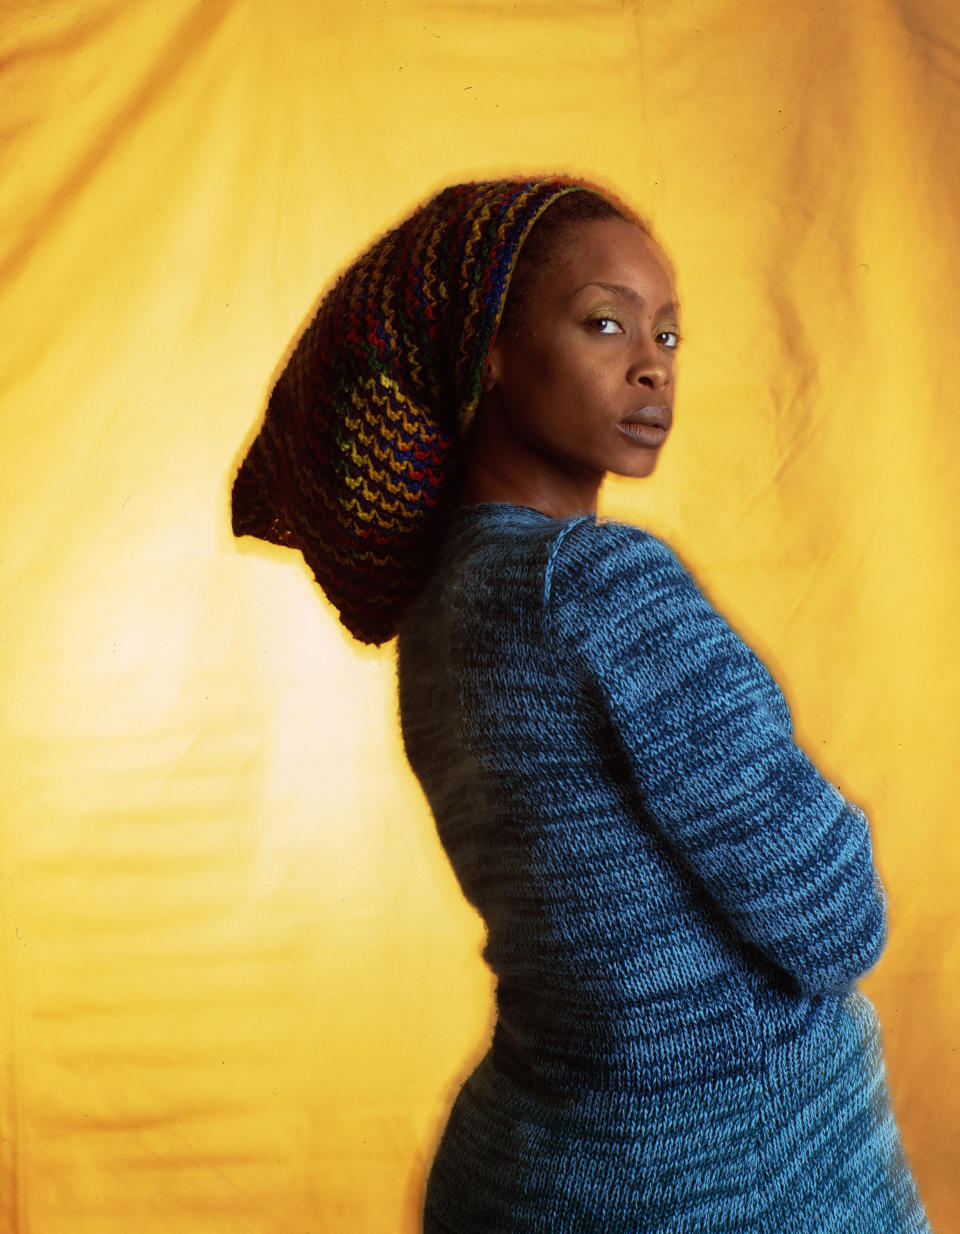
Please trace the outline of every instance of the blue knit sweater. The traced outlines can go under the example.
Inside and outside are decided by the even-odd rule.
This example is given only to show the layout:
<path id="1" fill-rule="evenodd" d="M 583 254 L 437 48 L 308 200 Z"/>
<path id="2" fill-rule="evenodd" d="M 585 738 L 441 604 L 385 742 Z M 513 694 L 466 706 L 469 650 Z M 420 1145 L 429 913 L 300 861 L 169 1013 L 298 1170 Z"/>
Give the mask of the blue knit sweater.
<path id="1" fill-rule="evenodd" d="M 877 961 L 885 940 L 885 897 L 872 860 L 868 821 L 795 745 L 788 705 L 764 665 L 715 610 L 670 547 L 648 531 L 587 516 L 558 520 L 520 506 L 484 502 L 455 512 L 437 569 L 405 618 L 397 645 L 400 707 L 405 745 L 464 893 L 487 923 L 485 958 L 497 978 L 497 1020 L 490 1049 L 457 1096 L 428 1179 L 424 1223 L 426 1234 L 876 1234 L 929 1230 L 891 1113 L 876 1015 L 853 983 Z"/>

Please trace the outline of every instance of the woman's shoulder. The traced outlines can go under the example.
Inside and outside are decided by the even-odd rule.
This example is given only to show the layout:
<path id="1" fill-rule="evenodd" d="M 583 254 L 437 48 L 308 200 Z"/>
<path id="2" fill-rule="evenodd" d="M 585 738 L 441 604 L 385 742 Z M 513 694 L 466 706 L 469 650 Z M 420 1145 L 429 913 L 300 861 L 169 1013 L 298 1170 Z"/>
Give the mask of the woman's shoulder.
<path id="1" fill-rule="evenodd" d="M 547 568 L 546 591 L 548 599 L 560 603 L 575 603 L 597 597 L 644 593 L 651 598 L 680 588 L 697 587 L 693 577 L 679 556 L 663 537 L 638 525 L 592 515 L 584 515 L 565 520 L 555 530 Z"/>
<path id="2" fill-rule="evenodd" d="M 604 663 L 632 658 L 637 664 L 655 657 L 664 669 L 667 660 L 674 661 L 672 670 L 680 673 L 684 664 L 694 674 L 711 657 L 751 658 L 752 652 L 711 601 L 680 556 L 659 534 L 635 525 L 607 519 L 575 519 L 557 531 L 545 576 L 544 594 L 548 623 L 566 655 Z"/>
<path id="3" fill-rule="evenodd" d="M 490 502 L 457 508 L 434 581 L 449 591 L 451 584 L 458 596 L 481 594 L 488 603 L 492 595 L 516 604 L 521 592 L 531 602 L 536 595 L 548 612 L 576 614 L 607 610 L 607 616 L 650 604 L 671 607 L 685 591 L 688 599 L 703 598 L 693 578 L 674 550 L 664 539 L 649 529 L 590 513 L 553 517 L 533 508 Z"/>
<path id="4" fill-rule="evenodd" d="M 674 555 L 667 541 L 649 529 L 637 525 L 590 513 L 552 520 L 556 527 L 558 538 L 566 542 L 566 549 L 591 557 L 645 555 L 654 556 L 663 553 Z"/>

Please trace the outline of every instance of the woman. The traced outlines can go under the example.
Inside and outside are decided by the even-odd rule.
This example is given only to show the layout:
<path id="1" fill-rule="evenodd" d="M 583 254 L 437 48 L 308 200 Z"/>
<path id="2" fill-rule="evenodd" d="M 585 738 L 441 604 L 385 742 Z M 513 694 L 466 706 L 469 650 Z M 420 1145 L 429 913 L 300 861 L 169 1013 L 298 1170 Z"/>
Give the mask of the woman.
<path id="1" fill-rule="evenodd" d="M 485 958 L 498 979 L 493 1044 L 456 1099 L 428 1179 L 423 1229 L 429 1234 L 855 1232 L 929 1231 L 889 1104 L 876 1014 L 854 984 L 878 959 L 886 937 L 885 896 L 873 865 L 868 822 L 795 746 L 787 702 L 763 665 L 710 604 L 674 552 L 650 532 L 595 517 L 603 475 L 648 476 L 671 426 L 679 311 L 671 266 L 644 221 L 596 185 L 557 179 L 460 184 L 437 195 L 363 254 L 328 293 L 275 387 L 264 424 L 234 483 L 234 530 L 300 548 L 350 630 L 376 644 L 396 634 L 403 741 L 464 892 L 488 925 Z"/>

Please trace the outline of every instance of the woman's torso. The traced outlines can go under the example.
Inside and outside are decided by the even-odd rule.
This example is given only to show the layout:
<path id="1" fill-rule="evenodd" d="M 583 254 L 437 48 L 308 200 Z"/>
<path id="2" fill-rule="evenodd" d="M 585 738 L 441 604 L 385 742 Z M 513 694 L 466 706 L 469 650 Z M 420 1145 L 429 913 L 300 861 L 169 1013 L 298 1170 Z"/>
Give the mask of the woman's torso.
<path id="1" fill-rule="evenodd" d="M 657 1213 L 671 1214 L 665 1229 L 752 1229 L 746 1218 L 778 1202 L 772 1161 L 796 1156 L 815 1108 L 835 1128 L 857 1112 L 882 1079 L 876 1019 L 867 1000 L 851 990 L 806 994 L 738 933 L 650 817 L 596 688 L 559 651 L 549 623 L 550 573 L 571 520 L 553 520 L 535 511 L 492 503 L 460 509 L 453 519 L 438 567 L 401 626 L 398 655 L 401 720 L 407 754 L 433 811 L 440 838 L 463 889 L 487 924 L 486 960 L 497 979 L 497 1020 L 490 1051 L 459 1095 L 431 1180 L 434 1229 L 468 1230 L 625 1229 L 641 1218 L 651 1230 Z M 496 1153 L 514 1185 L 473 1165 L 474 1208 L 464 1210 L 463 1173 L 479 1154 Z M 745 648 L 757 684 L 787 726 L 787 704 L 762 664 Z M 545 1207 L 568 1214 L 569 1224 L 536 1224 Z M 694 1225 L 682 1225 L 682 1196 Z M 891 1222 L 863 1230 L 912 1228 Z"/>

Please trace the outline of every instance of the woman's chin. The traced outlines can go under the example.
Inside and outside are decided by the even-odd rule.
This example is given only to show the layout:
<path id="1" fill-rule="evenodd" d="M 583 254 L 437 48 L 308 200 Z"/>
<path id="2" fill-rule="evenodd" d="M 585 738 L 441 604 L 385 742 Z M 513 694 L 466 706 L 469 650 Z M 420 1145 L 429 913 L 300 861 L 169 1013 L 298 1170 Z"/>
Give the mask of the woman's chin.
<path id="1" fill-rule="evenodd" d="M 648 458 L 634 458 L 615 467 L 610 469 L 609 474 L 626 479 L 641 479 L 649 477 L 655 471 L 659 456 L 657 450 L 650 450 Z"/>

